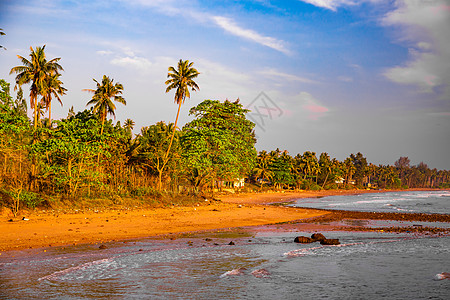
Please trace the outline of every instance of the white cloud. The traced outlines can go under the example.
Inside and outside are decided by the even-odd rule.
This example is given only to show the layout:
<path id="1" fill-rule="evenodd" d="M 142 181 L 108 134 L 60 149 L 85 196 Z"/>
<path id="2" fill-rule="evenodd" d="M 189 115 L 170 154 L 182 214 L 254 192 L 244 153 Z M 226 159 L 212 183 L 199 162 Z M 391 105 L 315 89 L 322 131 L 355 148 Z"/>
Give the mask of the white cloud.
<path id="1" fill-rule="evenodd" d="M 132 0 L 132 2 L 141 5 L 154 8 L 163 14 L 170 16 L 182 16 L 196 21 L 201 24 L 207 24 L 211 21 L 229 33 L 242 38 L 249 40 L 276 50 L 286 54 L 290 54 L 290 51 L 286 47 L 285 42 L 269 36 L 265 36 L 253 30 L 244 28 L 236 24 L 234 20 L 230 18 L 221 16 L 216 16 L 209 13 L 203 12 L 195 8 L 193 3 L 190 1 L 162 0 Z"/>
<path id="2" fill-rule="evenodd" d="M 113 54 L 113 52 L 108 50 L 100 50 L 95 52 L 100 55 L 105 56 Z"/>
<path id="3" fill-rule="evenodd" d="M 325 8 L 334 11 L 336 11 L 338 7 L 344 6 L 348 6 L 359 5 L 365 2 L 371 2 L 373 3 L 386 1 L 384 0 L 298 0 L 319 7 Z"/>
<path id="4" fill-rule="evenodd" d="M 324 8 L 336 11 L 339 6 L 348 5 L 355 5 L 361 2 L 362 1 L 348 0 L 299 0 L 310 4 L 311 4 L 315 6 Z"/>
<path id="5" fill-rule="evenodd" d="M 283 41 L 276 39 L 272 37 L 264 36 L 252 30 L 243 28 L 236 24 L 232 19 L 220 16 L 213 16 L 212 19 L 215 23 L 226 31 L 232 34 L 257 43 L 271 48 L 281 52 L 285 54 L 290 54 L 289 50 L 285 46 Z"/>
<path id="6" fill-rule="evenodd" d="M 437 87 L 445 85 L 447 95 L 450 95 L 450 36 L 447 29 L 450 28 L 450 6 L 448 1 L 442 0 L 431 1 L 411 0 L 396 0 L 396 9 L 391 12 L 383 19 L 383 23 L 387 26 L 397 26 L 401 31 L 401 38 L 399 42 L 408 44 L 409 50 L 409 60 L 402 65 L 394 67 L 386 71 L 384 75 L 390 80 L 398 83 L 415 85 L 425 92 L 432 92 Z"/>
<path id="7" fill-rule="evenodd" d="M 152 63 L 147 59 L 142 57 L 132 56 L 127 56 L 123 57 L 117 57 L 111 60 L 111 64 L 120 66 L 125 67 L 129 67 L 143 71 L 148 71 L 152 65 Z"/>
<path id="8" fill-rule="evenodd" d="M 153 65 L 151 61 L 144 57 L 136 55 L 134 51 L 129 47 L 122 47 L 116 45 L 112 46 L 119 49 L 119 50 L 115 52 L 110 50 L 100 50 L 96 51 L 96 54 L 107 57 L 113 57 L 109 62 L 113 65 L 139 70 L 145 72 L 149 71 Z"/>
<path id="9" fill-rule="evenodd" d="M 277 77 L 284 80 L 291 81 L 295 81 L 303 83 L 312 84 L 317 84 L 318 82 L 314 80 L 290 74 L 278 71 L 274 69 L 267 69 L 265 70 L 259 72 L 259 73 L 265 76 L 270 77 Z"/>

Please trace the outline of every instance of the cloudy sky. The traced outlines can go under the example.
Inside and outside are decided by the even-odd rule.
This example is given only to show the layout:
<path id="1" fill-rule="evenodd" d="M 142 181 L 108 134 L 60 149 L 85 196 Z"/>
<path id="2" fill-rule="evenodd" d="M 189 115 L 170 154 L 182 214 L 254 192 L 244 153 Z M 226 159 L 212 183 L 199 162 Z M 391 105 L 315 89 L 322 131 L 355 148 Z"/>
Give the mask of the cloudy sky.
<path id="1" fill-rule="evenodd" d="M 63 98 L 64 107 L 55 104 L 52 114 L 55 118 L 65 117 L 72 105 L 76 111 L 84 109 L 91 96 L 81 89 L 96 88 L 92 78 L 99 80 L 104 74 L 123 84 L 127 106 L 117 104 L 116 121 L 132 118 L 136 122 L 135 134 L 142 128 L 160 121 L 174 122 L 177 107 L 173 102 L 173 93 L 164 93 L 168 66 L 175 66 L 179 59 L 192 61 L 201 74 L 197 81 L 201 91 L 192 94 L 183 107 L 180 119 L 181 125 L 190 120 L 188 109 L 206 99 L 231 100 L 240 99 L 244 106 L 253 111 L 247 116 L 257 124 L 257 150 L 287 149 L 292 156 L 306 151 L 325 152 L 342 161 L 352 153 L 362 152 L 369 162 L 377 164 L 392 164 L 401 156 L 408 156 L 413 165 L 423 161 L 433 168 L 450 170 L 450 0 L 256 0 L 240 1 L 172 0 L 60 0 L 0 0 L 0 26 L 7 35 L 0 37 L 0 44 L 7 49 L 0 52 L 0 77 L 12 83 L 15 77 L 8 74 L 11 68 L 21 64 L 16 55 L 28 56 L 32 47 L 46 45 L 47 59 L 60 57 L 64 71 L 61 78 L 69 92 Z"/>

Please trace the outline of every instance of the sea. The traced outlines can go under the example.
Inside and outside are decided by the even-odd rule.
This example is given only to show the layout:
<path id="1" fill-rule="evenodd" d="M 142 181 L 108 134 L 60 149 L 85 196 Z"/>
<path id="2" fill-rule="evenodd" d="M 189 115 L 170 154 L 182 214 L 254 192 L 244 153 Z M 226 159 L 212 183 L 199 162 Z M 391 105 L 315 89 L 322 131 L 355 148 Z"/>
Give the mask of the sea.
<path id="1" fill-rule="evenodd" d="M 323 246 L 318 243 L 308 244 L 297 244 L 293 242 L 295 236 L 312 234 L 294 230 L 282 230 L 283 223 L 275 230 L 243 230 L 237 233 L 218 231 L 172 239 L 144 239 L 106 244 L 107 249 L 99 249 L 99 245 L 85 245 L 36 249 L 3 253 L 0 257 L 0 299 L 284 299 L 450 299 L 450 282 L 445 273 L 450 273 L 450 236 L 407 233 L 329 231 L 322 233 L 328 238 L 338 238 L 342 244 L 334 246 Z M 450 210 L 450 191 L 400 192 L 328 197 L 296 200 L 291 206 L 368 211 L 393 211 L 448 214 Z"/>

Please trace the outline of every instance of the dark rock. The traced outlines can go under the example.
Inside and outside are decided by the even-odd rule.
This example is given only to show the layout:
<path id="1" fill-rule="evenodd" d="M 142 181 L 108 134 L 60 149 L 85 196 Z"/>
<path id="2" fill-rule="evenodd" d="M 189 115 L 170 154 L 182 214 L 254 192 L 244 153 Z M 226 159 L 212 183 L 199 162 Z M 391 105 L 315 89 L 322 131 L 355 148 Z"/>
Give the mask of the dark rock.
<path id="1" fill-rule="evenodd" d="M 316 241 L 311 238 L 303 236 L 299 236 L 294 239 L 295 244 L 296 243 L 301 243 L 305 244 L 306 243 L 311 243 Z"/>
<path id="2" fill-rule="evenodd" d="M 321 243 L 319 244 L 324 245 L 338 245 L 340 244 L 339 239 L 326 239 L 319 242 Z"/>
<path id="3" fill-rule="evenodd" d="M 232 241 L 227 245 L 234 245 L 236 244 Z"/>
<path id="4" fill-rule="evenodd" d="M 207 238 L 206 237 L 205 241 L 209 242 L 213 240 L 211 238 Z"/>
<path id="5" fill-rule="evenodd" d="M 311 235 L 311 238 L 315 240 L 316 241 L 321 241 L 326 239 L 326 238 L 323 234 L 319 233 L 315 233 Z"/>
<path id="6" fill-rule="evenodd" d="M 99 249 L 107 249 L 107 246 L 103 245 L 101 245 L 100 244 Z"/>

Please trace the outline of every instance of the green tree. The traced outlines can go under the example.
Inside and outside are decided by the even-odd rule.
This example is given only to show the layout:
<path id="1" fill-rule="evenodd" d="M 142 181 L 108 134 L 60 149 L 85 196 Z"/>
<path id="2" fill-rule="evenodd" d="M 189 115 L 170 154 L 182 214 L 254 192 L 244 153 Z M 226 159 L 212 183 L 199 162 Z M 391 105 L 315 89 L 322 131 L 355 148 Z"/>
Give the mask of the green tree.
<path id="1" fill-rule="evenodd" d="M 181 58 L 178 63 L 177 69 L 171 66 L 168 69 L 169 72 L 167 76 L 169 79 L 164 83 L 169 86 L 166 87 L 166 93 L 174 89 L 176 89 L 174 99 L 176 104 L 178 104 L 178 108 L 175 122 L 172 135 L 170 139 L 169 147 L 165 156 L 165 160 L 168 157 L 171 147 L 177 126 L 178 119 L 181 106 L 184 102 L 186 98 L 190 98 L 189 87 L 193 91 L 199 90 L 199 86 L 197 84 L 194 80 L 200 73 L 193 67 L 193 63 L 188 60 L 183 61 Z"/>
<path id="2" fill-rule="evenodd" d="M 366 176 L 368 172 L 368 164 L 366 159 L 363 155 L 363 154 L 359 152 L 355 155 L 351 153 L 350 158 L 355 168 L 355 170 L 354 177 L 357 185 L 361 185 L 364 183 Z"/>
<path id="3" fill-rule="evenodd" d="M 19 115 L 21 115 L 25 117 L 27 117 L 27 104 L 26 100 L 23 96 L 23 92 L 22 88 L 19 88 L 17 92 L 15 101 L 14 102 L 14 112 Z"/>
<path id="4" fill-rule="evenodd" d="M 278 148 L 276 151 L 271 152 L 272 160 L 269 166 L 269 169 L 271 173 L 271 179 L 276 188 L 282 188 L 286 186 L 288 187 L 292 184 L 296 182 L 292 172 L 293 168 L 293 160 L 286 150 L 280 153 Z"/>
<path id="5" fill-rule="evenodd" d="M 318 161 L 315 152 L 307 151 L 302 155 L 302 160 L 301 162 L 303 167 L 304 179 L 308 178 L 310 182 L 311 185 L 312 181 L 312 178 L 316 177 L 316 184 L 317 182 L 317 175 L 319 174 L 320 170 Z"/>
<path id="6" fill-rule="evenodd" d="M 129 118 L 125 120 L 124 127 L 127 131 L 130 137 L 132 136 L 132 131 L 135 125 L 135 123 L 131 118 L 130 120 Z"/>
<path id="7" fill-rule="evenodd" d="M 410 167 L 410 159 L 407 157 L 401 157 L 396 161 L 395 161 L 394 165 L 397 169 L 399 172 L 400 179 L 402 180 L 402 184 L 406 186 L 408 184 L 407 175 L 408 172 L 407 172 Z"/>
<path id="8" fill-rule="evenodd" d="M 30 103 L 34 110 L 34 128 L 36 131 L 37 125 L 38 104 L 37 97 L 43 93 L 47 84 L 49 76 L 63 70 L 63 68 L 58 64 L 59 58 L 54 58 L 47 62 L 45 55 L 45 45 L 42 47 L 36 47 L 36 49 L 31 48 L 30 61 L 19 55 L 17 56 L 21 61 L 23 65 L 14 67 L 11 69 L 10 74 L 16 73 L 16 87 L 25 84 L 31 83 L 30 92 Z"/>
<path id="9" fill-rule="evenodd" d="M 0 171 L 0 192 L 4 191 L 6 194 L 10 195 L 14 202 L 13 210 L 17 212 L 22 191 L 27 184 L 29 168 L 29 163 L 27 147 L 29 140 L 29 121 L 26 115 L 21 114 L 16 111 L 15 103 L 9 93 L 9 83 L 3 80 L 0 80 Z"/>
<path id="10" fill-rule="evenodd" d="M 104 155 L 108 155 L 108 141 L 110 136 L 104 136 L 100 134 L 100 126 L 98 118 L 88 110 L 86 110 L 68 118 L 56 121 L 57 126 L 54 130 L 46 129 L 47 138 L 33 144 L 31 150 L 33 155 L 38 156 L 39 167 L 41 171 L 39 180 L 41 184 L 56 192 L 60 192 L 72 195 L 76 194 L 80 187 L 89 187 L 101 185 L 103 175 L 98 173 L 95 158 L 100 152 Z"/>
<path id="11" fill-rule="evenodd" d="M 110 79 L 108 76 L 104 75 L 102 79 L 101 83 L 94 79 L 93 79 L 97 86 L 96 90 L 92 89 L 87 89 L 83 90 L 93 93 L 94 95 L 87 105 L 93 105 L 93 112 L 99 115 L 101 122 L 101 134 L 103 134 L 104 126 L 105 121 L 108 114 L 109 114 L 115 117 L 115 113 L 116 107 L 113 100 L 120 103 L 126 105 L 126 101 L 121 95 L 123 91 L 123 85 L 119 83 L 114 83 L 114 79 Z"/>
<path id="12" fill-rule="evenodd" d="M 353 180 L 353 174 L 355 173 L 356 169 L 356 168 L 351 158 L 346 158 L 343 164 L 345 177 L 346 186 L 349 187 L 350 182 Z"/>
<path id="13" fill-rule="evenodd" d="M 183 157 L 190 175 L 198 177 L 195 181 L 199 183 L 209 181 L 212 185 L 217 178 L 226 181 L 233 181 L 248 175 L 253 168 L 256 162 L 256 151 L 254 146 L 256 142 L 254 135 L 254 128 L 255 124 L 245 118 L 245 114 L 249 111 L 243 108 L 239 101 L 234 102 L 226 101 L 223 103 L 217 100 L 206 100 L 195 107 L 191 108 L 190 114 L 195 116 L 194 120 L 186 124 L 183 128 L 183 133 L 181 141 L 183 149 Z"/>
<path id="14" fill-rule="evenodd" d="M 0 79 L 0 103 L 10 108 L 12 107 L 13 103 L 12 97 L 10 95 L 10 84 L 3 79 Z"/>
<path id="15" fill-rule="evenodd" d="M 52 97 L 55 97 L 62 106 L 63 104 L 60 97 L 66 93 L 67 89 L 62 86 L 62 82 L 59 78 L 61 75 L 58 73 L 54 72 L 47 77 L 42 91 L 43 100 L 42 98 L 43 105 L 47 108 L 49 115 L 48 119 L 51 128 L 52 123 L 51 118 L 51 105 Z"/>
<path id="16" fill-rule="evenodd" d="M 264 150 L 263 150 L 258 154 L 257 158 L 257 162 L 255 167 L 254 170 L 257 182 L 260 178 L 260 184 L 262 190 L 263 185 L 266 181 L 271 179 L 272 175 L 272 173 L 270 169 L 270 165 L 272 161 L 272 160 L 268 153 Z"/>
<path id="17" fill-rule="evenodd" d="M 324 152 L 320 154 L 318 162 L 319 163 L 320 173 L 323 180 L 322 185 L 322 189 L 324 188 L 332 171 L 332 162 L 328 153 Z M 323 179 L 323 175 L 325 175 L 325 178 Z"/>
<path id="18" fill-rule="evenodd" d="M 140 134 L 137 138 L 139 145 L 136 151 L 137 151 L 136 160 L 139 164 L 149 168 L 158 175 L 158 189 L 162 190 L 162 183 L 163 173 L 165 170 L 169 160 L 165 159 L 165 155 L 169 146 L 169 138 L 173 130 L 174 124 L 172 123 L 166 125 L 162 120 L 154 125 L 142 128 Z M 178 157 L 179 140 L 178 133 L 174 141 L 171 156 L 175 156 Z"/>

